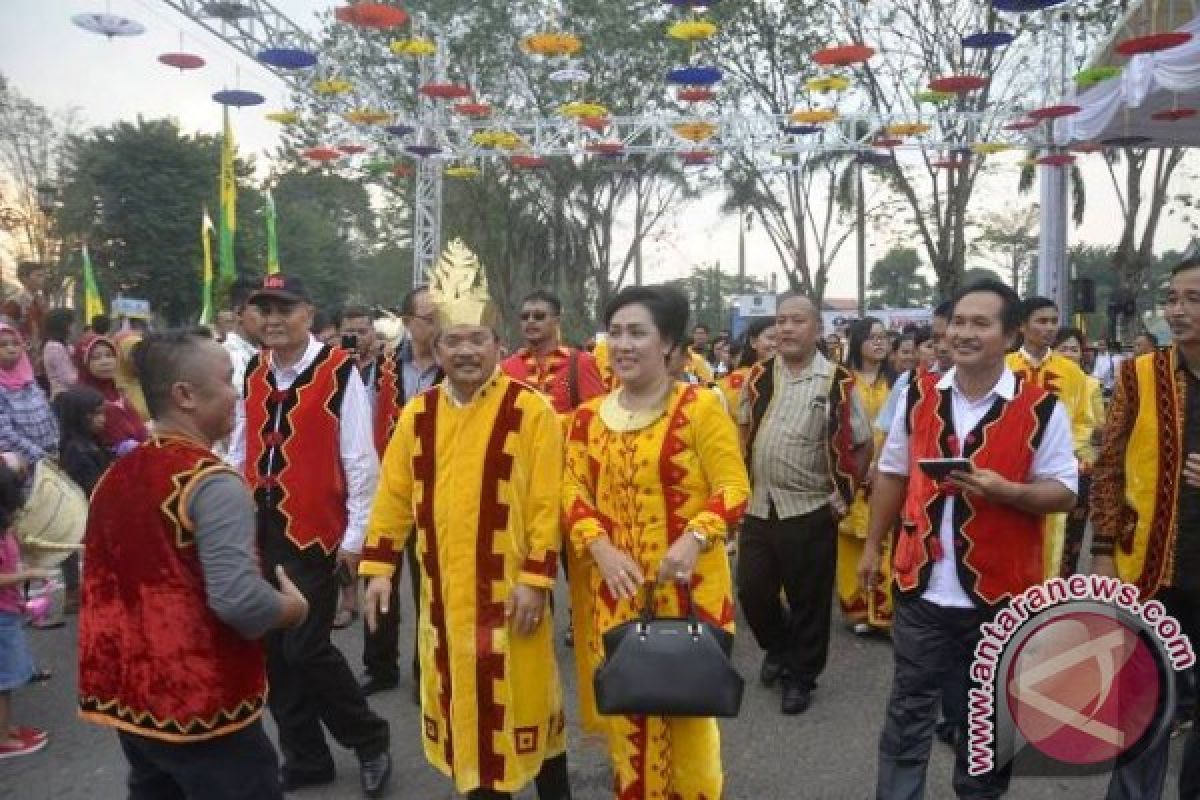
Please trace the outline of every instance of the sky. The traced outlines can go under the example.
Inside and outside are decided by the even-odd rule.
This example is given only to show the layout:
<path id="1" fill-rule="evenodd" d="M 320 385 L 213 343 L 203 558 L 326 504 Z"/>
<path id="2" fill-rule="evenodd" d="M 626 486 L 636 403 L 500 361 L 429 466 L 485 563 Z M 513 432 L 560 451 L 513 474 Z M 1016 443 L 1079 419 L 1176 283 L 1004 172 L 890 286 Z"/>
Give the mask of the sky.
<path id="1" fill-rule="evenodd" d="M 0 0 L 0 70 L 18 91 L 51 110 L 77 108 L 85 125 L 105 125 L 138 117 L 175 117 L 186 132 L 220 133 L 222 108 L 210 99 L 212 93 L 226 87 L 249 89 L 267 96 L 266 106 L 235 111 L 232 118 L 241 154 L 264 157 L 278 145 L 279 127 L 263 118 L 264 110 L 284 109 L 288 92 L 280 80 L 195 24 L 161 0 Z M 648 281 L 680 277 L 695 265 L 717 260 L 732 274 L 737 266 L 737 219 L 719 213 L 720 191 L 679 207 L 643 252 Z M 1113 244 L 1118 226 L 1117 200 L 1099 156 L 1088 156 L 1082 164 L 1089 189 L 1088 213 L 1083 225 L 1071 231 L 1071 243 Z M 973 199 L 980 211 L 997 210 L 1037 201 L 1037 192 L 1016 196 L 1016 165 L 986 180 Z M 69 18 L 76 13 L 107 11 L 141 21 L 148 31 L 139 37 L 109 40 L 76 27 Z M 764 277 L 776 270 L 777 256 L 760 224 L 746 236 L 748 272 Z M 848 297 L 856 294 L 853 238 L 833 267 L 828 295 Z M 297 24 L 316 31 L 315 13 L 332 5 L 328 0 L 274 0 L 275 5 Z M 201 55 L 209 62 L 204 69 L 182 73 L 157 63 L 158 54 L 181 49 Z M 1191 231 L 1174 217 L 1168 217 L 1160 231 L 1157 250 L 1182 249 L 1191 239 Z M 911 235 L 907 229 L 868 232 L 867 264 L 875 262 L 895 240 Z M 1178 178 L 1175 191 L 1200 191 L 1200 178 L 1193 174 Z M 1001 164 L 1016 162 L 1008 154 L 998 157 Z"/>

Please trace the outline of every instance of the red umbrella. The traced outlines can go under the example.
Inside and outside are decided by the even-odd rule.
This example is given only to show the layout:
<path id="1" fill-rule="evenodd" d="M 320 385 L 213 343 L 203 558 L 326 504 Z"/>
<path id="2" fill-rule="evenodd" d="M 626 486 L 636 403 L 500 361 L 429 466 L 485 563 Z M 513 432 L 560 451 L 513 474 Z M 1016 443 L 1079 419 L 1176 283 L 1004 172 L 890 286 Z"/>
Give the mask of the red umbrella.
<path id="1" fill-rule="evenodd" d="M 428 97 L 438 99 L 458 99 L 470 96 L 470 89 L 464 85 L 451 83 L 428 83 L 419 87 L 418 91 L 422 94 Z"/>
<path id="2" fill-rule="evenodd" d="M 1140 54 L 1158 52 L 1176 47 L 1190 41 L 1193 37 L 1192 33 L 1180 32 L 1163 32 L 1125 39 L 1116 46 L 1117 52 L 1129 57 Z"/>
<path id="3" fill-rule="evenodd" d="M 1036 159 L 1036 164 L 1047 166 L 1067 166 L 1073 164 L 1076 160 L 1075 156 L 1066 153 L 1047 155 Z"/>
<path id="4" fill-rule="evenodd" d="M 586 145 L 586 151 L 600 155 L 612 156 L 621 154 L 624 150 L 624 146 L 622 142 L 609 141 L 593 142 Z"/>
<path id="5" fill-rule="evenodd" d="M 1169 122 L 1175 122 L 1195 117 L 1200 111 L 1194 108 L 1176 108 L 1157 112 L 1151 115 L 1152 119 L 1156 121 Z"/>
<path id="6" fill-rule="evenodd" d="M 455 112 L 464 116 L 473 117 L 484 117 L 489 116 L 492 112 L 492 108 L 488 103 L 472 102 L 459 102 L 452 107 Z"/>
<path id="7" fill-rule="evenodd" d="M 190 70 L 202 68 L 206 63 L 205 59 L 198 55 L 184 52 L 167 52 L 158 56 L 158 61 L 162 64 L 182 70 Z"/>
<path id="8" fill-rule="evenodd" d="M 343 156 L 343 152 L 339 148 L 323 147 L 315 147 L 304 150 L 301 154 L 306 158 L 310 160 L 323 163 L 339 159 Z"/>
<path id="9" fill-rule="evenodd" d="M 869 46 L 858 44 L 847 44 L 849 45 L 832 46 L 816 52 L 812 57 L 815 62 L 823 66 L 838 66 L 843 67 L 865 62 L 875 54 L 875 49 Z"/>
<path id="10" fill-rule="evenodd" d="M 715 92 L 707 87 L 685 87 L 678 90 L 677 96 L 680 101 L 687 102 L 701 102 L 710 101 L 715 98 Z"/>
<path id="11" fill-rule="evenodd" d="M 408 19 L 408 15 L 403 9 L 381 3 L 365 2 L 355 4 L 335 9 L 335 18 L 340 22 L 365 28 L 382 29 L 396 27 L 404 24 Z"/>
<path id="12" fill-rule="evenodd" d="M 520 169 L 533 169 L 545 167 L 548 162 L 544 157 L 536 155 L 515 155 L 510 158 L 510 164 L 514 167 Z"/>
<path id="13" fill-rule="evenodd" d="M 1067 104 L 1049 106 L 1027 112 L 1027 116 L 1032 120 L 1041 121 L 1056 119 L 1077 114 L 1082 110 L 1080 106 Z"/>
<path id="14" fill-rule="evenodd" d="M 931 80 L 928 87 L 934 91 L 960 94 L 981 89 L 987 85 L 987 78 L 974 75 L 950 75 Z"/>

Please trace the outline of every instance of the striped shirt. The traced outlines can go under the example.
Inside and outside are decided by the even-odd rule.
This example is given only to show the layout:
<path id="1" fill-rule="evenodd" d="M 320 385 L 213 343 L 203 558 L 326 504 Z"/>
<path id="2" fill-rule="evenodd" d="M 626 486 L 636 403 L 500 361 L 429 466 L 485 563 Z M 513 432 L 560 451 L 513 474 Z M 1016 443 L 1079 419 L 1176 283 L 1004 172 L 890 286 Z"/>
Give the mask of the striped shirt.
<path id="1" fill-rule="evenodd" d="M 819 352 L 815 352 L 809 365 L 798 373 L 791 373 L 780 357 L 775 360 L 774 397 L 760 424 L 754 443 L 751 468 L 752 495 L 747 514 L 766 520 L 772 505 L 777 516 L 784 519 L 812 512 L 828 504 L 835 489 L 830 470 L 827 439 L 829 404 L 828 395 L 835 367 Z M 872 440 L 871 427 L 860 397 L 856 391 L 849 399 L 853 443 L 858 447 Z M 752 421 L 749 392 L 743 392 L 738 423 L 748 427 Z"/>

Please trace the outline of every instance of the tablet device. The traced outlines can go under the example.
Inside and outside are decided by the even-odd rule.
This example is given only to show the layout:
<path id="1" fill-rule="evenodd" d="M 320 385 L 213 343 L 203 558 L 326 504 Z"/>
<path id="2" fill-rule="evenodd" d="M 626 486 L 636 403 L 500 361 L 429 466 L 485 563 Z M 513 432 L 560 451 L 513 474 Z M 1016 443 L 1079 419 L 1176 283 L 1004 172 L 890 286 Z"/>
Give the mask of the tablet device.
<path id="1" fill-rule="evenodd" d="M 968 472 L 972 471 L 972 465 L 969 459 L 963 458 L 933 458 L 929 459 L 919 459 L 918 464 L 921 470 L 932 479 L 939 481 L 945 480 L 950 473 L 955 471 Z"/>

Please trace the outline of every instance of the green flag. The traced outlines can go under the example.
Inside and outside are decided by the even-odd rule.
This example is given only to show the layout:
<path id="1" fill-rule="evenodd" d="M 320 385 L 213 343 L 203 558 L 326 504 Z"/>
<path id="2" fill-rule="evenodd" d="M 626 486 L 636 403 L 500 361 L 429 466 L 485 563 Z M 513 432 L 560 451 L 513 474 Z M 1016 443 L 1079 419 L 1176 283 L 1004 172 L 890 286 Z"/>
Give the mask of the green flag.
<path id="1" fill-rule="evenodd" d="M 213 298 L 213 272 L 211 235 L 215 229 L 207 208 L 203 209 L 201 229 L 203 260 L 202 310 L 199 322 L 204 325 L 211 325 L 214 319 Z"/>
<path id="2" fill-rule="evenodd" d="M 219 249 L 218 254 L 220 282 L 223 292 L 236 280 L 236 269 L 234 255 L 234 241 L 236 229 L 236 209 L 237 191 L 234 160 L 234 146 L 232 129 L 230 123 L 228 107 L 224 107 L 224 117 L 220 167 L 220 184 Z"/>
<path id="3" fill-rule="evenodd" d="M 265 213 L 267 244 L 267 251 L 266 270 L 267 274 L 274 274 L 280 271 L 276 225 L 276 211 L 272 193 L 268 188 L 266 192 L 265 205 Z"/>
<path id="4" fill-rule="evenodd" d="M 85 244 L 82 248 L 82 267 L 84 287 L 84 308 L 85 324 L 90 322 L 94 317 L 104 314 L 104 306 L 102 297 L 100 293 L 87 247 Z"/>

